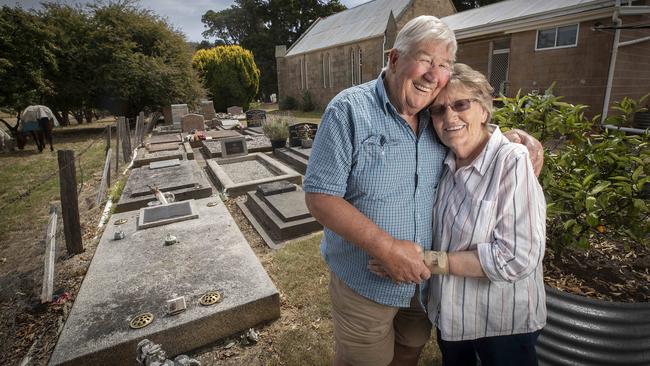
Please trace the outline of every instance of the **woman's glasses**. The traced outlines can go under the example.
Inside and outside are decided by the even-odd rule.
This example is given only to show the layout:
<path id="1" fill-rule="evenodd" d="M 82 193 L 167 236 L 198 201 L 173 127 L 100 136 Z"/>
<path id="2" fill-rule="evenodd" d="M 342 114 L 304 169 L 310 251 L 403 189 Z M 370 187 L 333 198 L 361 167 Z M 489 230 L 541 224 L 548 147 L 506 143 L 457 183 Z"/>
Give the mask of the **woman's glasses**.
<path id="1" fill-rule="evenodd" d="M 448 107 L 451 107 L 452 110 L 456 112 L 462 112 L 468 110 L 471 106 L 471 102 L 477 99 L 463 99 L 457 100 L 449 104 L 438 104 L 430 106 L 429 111 L 432 116 L 440 116 L 444 115 Z"/>

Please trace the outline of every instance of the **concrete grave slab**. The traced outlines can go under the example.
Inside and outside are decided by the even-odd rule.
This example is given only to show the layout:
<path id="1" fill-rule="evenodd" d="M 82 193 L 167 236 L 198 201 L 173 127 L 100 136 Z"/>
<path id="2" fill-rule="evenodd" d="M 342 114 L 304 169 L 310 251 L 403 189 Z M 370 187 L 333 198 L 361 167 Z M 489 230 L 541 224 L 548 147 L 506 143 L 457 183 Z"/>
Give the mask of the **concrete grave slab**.
<path id="1" fill-rule="evenodd" d="M 100 366 L 107 365 L 135 365 L 136 344 L 145 338 L 161 345 L 170 357 L 193 350 L 266 321 L 277 319 L 280 313 L 278 292 L 224 205 L 217 196 L 194 201 L 198 218 L 140 230 L 136 229 L 138 212 L 115 214 L 107 225 L 50 360 L 50 365 Z M 131 329 L 128 324 L 136 315 L 150 312 L 154 321 L 141 329 Z M 169 315 L 166 301 L 183 296 L 187 309 L 175 315 Z M 201 295 L 214 291 L 221 295 L 221 301 L 208 306 L 199 305 Z M 164 245 L 168 234 L 175 236 L 178 242 L 172 245 Z M 126 234 L 123 240 L 114 240 L 117 230 Z M 123 225 L 114 225 L 119 220 L 127 220 Z"/>
<path id="2" fill-rule="evenodd" d="M 291 166 L 291 167 L 305 175 L 307 167 L 308 161 L 312 150 L 311 148 L 291 147 L 285 148 L 275 149 L 274 156 Z"/>
<path id="3" fill-rule="evenodd" d="M 262 127 L 254 127 L 248 126 L 244 131 L 245 134 L 256 135 L 264 135 Z"/>
<path id="4" fill-rule="evenodd" d="M 150 192 L 149 186 L 156 186 L 163 192 L 170 192 L 174 194 L 176 202 L 194 198 L 197 199 L 207 197 L 212 194 L 212 189 L 209 182 L 203 173 L 197 162 L 193 160 L 183 160 L 179 165 L 166 167 L 152 170 L 147 167 L 134 168 L 129 176 L 115 209 L 118 212 L 132 211 L 147 206 L 149 202 L 157 202 L 156 197 Z"/>
<path id="5" fill-rule="evenodd" d="M 182 115 L 183 116 L 189 113 L 189 110 L 187 104 L 172 104 L 171 107 L 173 126 L 180 129 Z"/>
<path id="6" fill-rule="evenodd" d="M 167 150 L 151 152 L 146 149 L 138 149 L 136 156 L 133 161 L 133 167 L 139 167 L 150 164 L 152 162 L 164 160 L 177 159 L 183 159 L 184 155 L 186 155 L 186 147 L 182 144 L 176 144 L 177 148 L 174 150 Z"/>
<path id="7" fill-rule="evenodd" d="M 146 145 L 146 150 L 151 153 L 161 151 L 169 151 L 178 149 L 179 147 L 180 142 L 172 142 L 168 143 L 163 143 Z"/>
<path id="8" fill-rule="evenodd" d="M 272 151 L 271 141 L 265 136 L 245 136 L 248 153 L 261 152 L 268 152 Z M 221 145 L 219 141 L 213 140 L 206 140 L 202 142 L 202 150 L 204 154 L 207 158 L 216 158 L 221 157 Z"/>
<path id="9" fill-rule="evenodd" d="M 181 136 L 178 134 L 170 133 L 172 134 L 156 135 L 152 136 L 145 141 L 145 145 L 148 144 L 154 145 L 155 144 L 176 143 L 180 143 L 181 141 Z"/>
<path id="10" fill-rule="evenodd" d="M 153 129 L 152 133 L 155 137 L 155 135 L 176 134 L 180 134 L 180 125 L 177 127 L 173 125 L 164 125 L 162 126 L 158 126 Z"/>
<path id="11" fill-rule="evenodd" d="M 149 169 L 156 169 L 180 165 L 180 160 L 178 159 L 171 159 L 169 160 L 165 160 L 153 162 L 149 164 Z"/>
<path id="12" fill-rule="evenodd" d="M 138 230 L 165 225 L 176 222 L 198 218 L 198 213 L 195 207 L 193 199 L 187 201 L 175 202 L 163 205 L 141 208 L 139 212 L 138 221 Z"/>
<path id="13" fill-rule="evenodd" d="M 190 132 L 194 130 L 201 131 L 205 131 L 204 117 L 199 114 L 190 113 L 182 116 L 181 121 L 181 132 Z"/>
<path id="14" fill-rule="evenodd" d="M 215 140 L 234 137 L 238 137 L 242 136 L 241 134 L 236 131 L 230 130 L 210 130 L 212 131 L 207 131 L 205 132 L 206 136 L 211 138 Z"/>
<path id="15" fill-rule="evenodd" d="M 273 159 L 261 153 L 247 154 L 249 155 L 234 158 L 218 159 L 207 159 L 208 170 L 218 186 L 223 190 L 225 194 L 232 195 L 243 194 L 248 191 L 254 189 L 260 184 L 283 180 L 298 184 L 302 184 L 302 176 L 298 173 L 280 162 Z"/>
<path id="16" fill-rule="evenodd" d="M 309 234 L 322 229 L 322 225 L 315 220 L 309 212 L 305 203 L 305 195 L 303 191 L 298 189 L 286 192 L 281 192 L 264 196 L 261 189 L 254 191 L 248 191 L 246 202 L 238 202 L 238 206 L 270 248 L 276 249 L 282 246 L 284 241 Z"/>

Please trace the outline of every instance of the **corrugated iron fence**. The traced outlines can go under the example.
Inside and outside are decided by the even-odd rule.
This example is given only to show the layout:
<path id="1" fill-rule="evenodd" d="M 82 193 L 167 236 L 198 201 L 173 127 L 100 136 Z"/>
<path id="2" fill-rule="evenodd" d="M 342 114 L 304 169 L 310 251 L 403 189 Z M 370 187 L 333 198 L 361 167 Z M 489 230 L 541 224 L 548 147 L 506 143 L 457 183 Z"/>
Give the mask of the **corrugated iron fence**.
<path id="1" fill-rule="evenodd" d="M 650 303 L 627 303 L 611 302 L 587 298 L 558 291 L 546 286 L 548 318 L 547 323 L 538 340 L 537 349 L 540 366 L 598 365 L 650 366 Z"/>

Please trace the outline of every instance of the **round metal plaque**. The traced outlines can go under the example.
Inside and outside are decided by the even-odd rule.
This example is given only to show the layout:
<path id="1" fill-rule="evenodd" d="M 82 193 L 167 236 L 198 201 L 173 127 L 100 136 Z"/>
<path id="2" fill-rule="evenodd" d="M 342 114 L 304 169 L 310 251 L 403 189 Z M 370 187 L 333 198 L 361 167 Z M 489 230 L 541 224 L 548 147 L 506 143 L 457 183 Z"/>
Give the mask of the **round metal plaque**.
<path id="1" fill-rule="evenodd" d="M 217 205 L 218 205 L 219 202 L 217 201 L 212 201 L 207 203 L 207 207 L 213 207 Z"/>
<path id="2" fill-rule="evenodd" d="M 199 299 L 199 303 L 204 306 L 214 305 L 215 304 L 221 301 L 221 295 L 219 292 L 213 291 L 215 292 L 209 292 L 205 294 Z"/>
<path id="3" fill-rule="evenodd" d="M 124 224 L 129 220 L 125 219 L 119 219 L 114 222 L 114 225 L 120 225 Z"/>
<path id="4" fill-rule="evenodd" d="M 154 317 L 154 315 L 150 313 L 143 313 L 136 316 L 129 322 L 129 326 L 133 329 L 139 329 L 144 327 L 148 325 L 153 321 Z"/>

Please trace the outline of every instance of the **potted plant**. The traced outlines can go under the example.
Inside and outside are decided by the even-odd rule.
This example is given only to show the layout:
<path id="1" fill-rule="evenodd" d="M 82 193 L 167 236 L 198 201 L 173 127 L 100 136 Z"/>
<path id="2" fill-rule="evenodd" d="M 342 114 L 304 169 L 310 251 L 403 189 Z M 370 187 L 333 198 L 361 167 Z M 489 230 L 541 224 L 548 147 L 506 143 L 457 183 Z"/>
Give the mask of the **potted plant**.
<path id="1" fill-rule="evenodd" d="M 537 348 L 541 365 L 594 364 L 623 365 L 650 365 L 650 238 L 649 202 L 643 187 L 650 182 L 650 146 L 647 136 L 626 135 L 620 131 L 604 129 L 598 122 L 598 116 L 590 120 L 584 117 L 586 106 L 564 103 L 549 90 L 543 95 L 518 95 L 513 98 L 500 98 L 504 105 L 494 113 L 494 120 L 505 130 L 512 127 L 524 129 L 540 140 L 545 145 L 545 166 L 539 178 L 547 199 L 547 250 L 544 262 L 548 318 L 546 327 L 540 336 Z M 619 103 L 613 109 L 621 111 L 626 106 Z"/>
<path id="2" fill-rule="evenodd" d="M 289 135 L 288 123 L 286 119 L 281 117 L 268 120 L 262 126 L 263 131 L 265 135 L 271 140 L 271 144 L 273 149 L 282 148 L 286 146 L 286 142 Z"/>
<path id="3" fill-rule="evenodd" d="M 313 139 L 311 137 L 311 129 L 309 125 L 305 124 L 302 128 L 302 135 L 301 144 L 302 148 L 311 148 L 313 143 Z"/>

